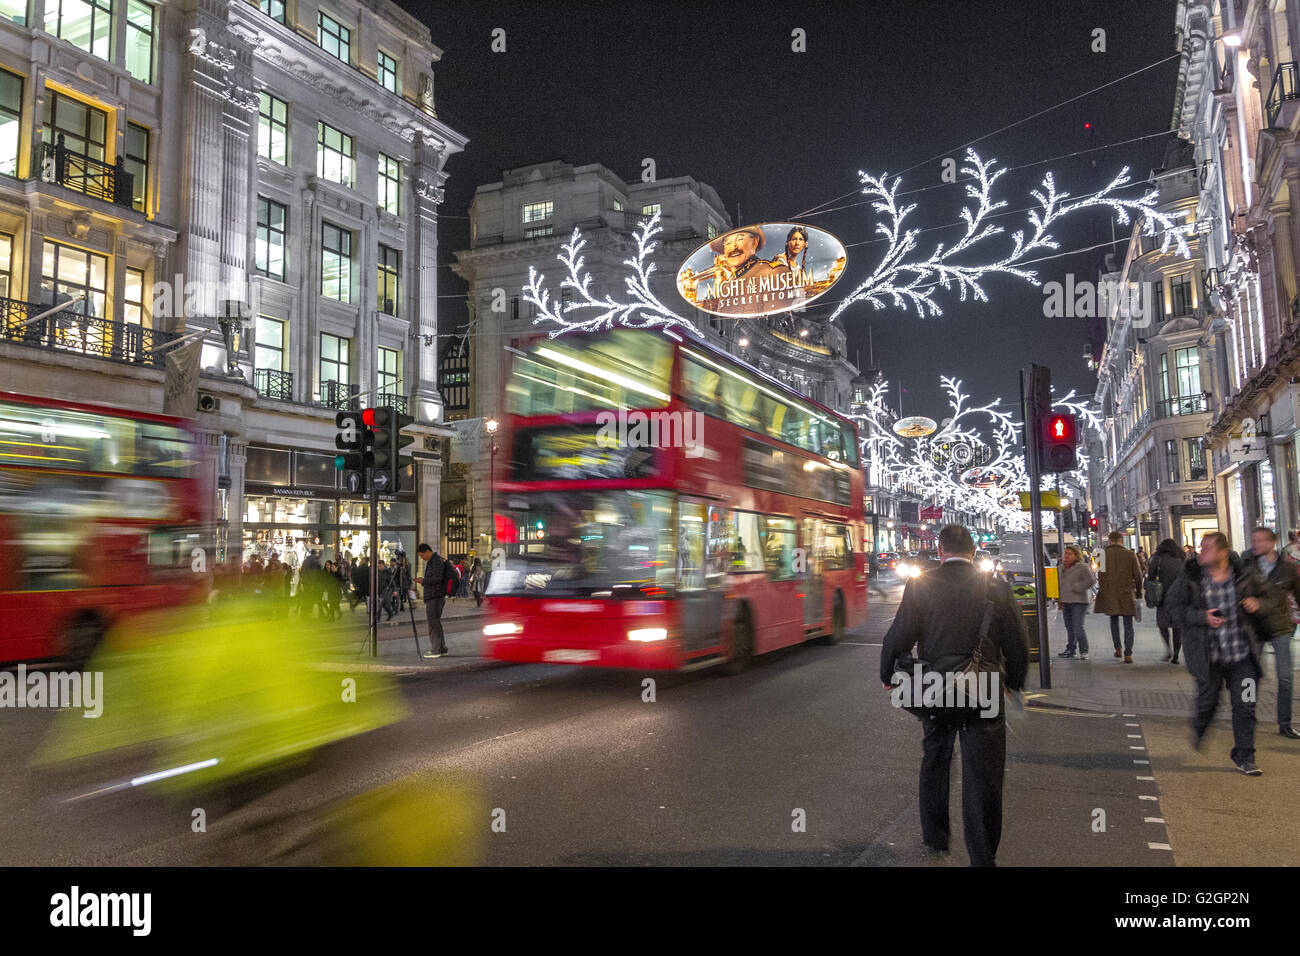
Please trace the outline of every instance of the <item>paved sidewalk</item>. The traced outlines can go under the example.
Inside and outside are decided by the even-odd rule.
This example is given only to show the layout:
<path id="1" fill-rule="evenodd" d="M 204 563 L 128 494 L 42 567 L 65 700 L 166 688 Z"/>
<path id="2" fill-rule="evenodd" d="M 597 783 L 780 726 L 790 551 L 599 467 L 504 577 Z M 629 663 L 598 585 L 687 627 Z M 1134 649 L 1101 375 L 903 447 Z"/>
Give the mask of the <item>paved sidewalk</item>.
<path id="1" fill-rule="evenodd" d="M 378 658 L 371 657 L 365 612 L 360 605 L 353 613 L 344 608 L 344 618 L 338 627 L 335 650 L 330 659 L 322 665 L 331 669 L 391 671 L 401 673 L 478 669 L 503 665 L 481 657 L 481 630 L 487 607 L 476 607 L 473 599 L 450 599 L 445 607 L 442 620 L 448 655 L 435 659 L 426 659 L 421 656 L 431 650 L 423 602 L 415 602 L 412 609 L 395 615 L 391 622 L 385 621 L 382 612 L 378 628 Z M 414 620 L 415 638 L 412 629 L 412 616 Z"/>
<path id="2" fill-rule="evenodd" d="M 1084 626 L 1090 648 L 1088 662 L 1055 656 L 1065 648 L 1066 638 L 1063 617 L 1050 608 L 1048 615 L 1052 689 L 1040 690 L 1039 663 L 1031 663 L 1027 692 L 1044 695 L 1035 701 L 1090 711 L 1191 718 L 1196 682 L 1187 670 L 1182 654 L 1177 666 L 1163 660 L 1166 652 L 1155 622 L 1155 611 L 1142 607 L 1144 620 L 1134 622 L 1135 637 L 1132 664 L 1125 664 L 1121 658 L 1115 658 L 1108 617 L 1091 613 L 1085 617 Z M 1263 646 L 1264 678 L 1260 687 L 1257 713 L 1261 730 L 1276 729 L 1276 659 L 1270 646 Z M 1229 721 L 1230 712 L 1225 699 L 1215 719 Z"/>

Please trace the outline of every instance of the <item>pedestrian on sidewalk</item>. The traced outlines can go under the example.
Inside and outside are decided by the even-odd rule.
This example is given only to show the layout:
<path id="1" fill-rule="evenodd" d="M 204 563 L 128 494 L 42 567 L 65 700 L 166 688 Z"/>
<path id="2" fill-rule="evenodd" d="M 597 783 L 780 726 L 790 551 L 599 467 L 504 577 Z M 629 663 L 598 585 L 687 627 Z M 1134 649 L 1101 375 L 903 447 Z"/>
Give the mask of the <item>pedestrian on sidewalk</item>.
<path id="1" fill-rule="evenodd" d="M 1134 640 L 1133 618 L 1137 610 L 1136 599 L 1141 596 L 1143 579 L 1136 555 L 1122 544 L 1122 534 L 1113 530 L 1108 537 L 1109 543 L 1104 552 L 1103 569 L 1099 576 L 1099 588 L 1094 611 L 1109 616 L 1111 634 L 1116 658 L 1123 658 L 1125 663 L 1131 663 Z M 1121 652 L 1120 623 L 1122 618 L 1124 629 L 1124 644 Z"/>
<path id="2" fill-rule="evenodd" d="M 1220 689 L 1226 685 L 1231 706 L 1234 745 L 1229 756 L 1235 768 L 1252 777 L 1261 773 L 1255 763 L 1255 701 L 1261 672 L 1258 640 L 1253 619 L 1268 616 L 1274 610 L 1270 596 L 1258 590 L 1258 581 L 1245 571 L 1241 561 L 1232 553 L 1226 536 L 1220 531 L 1203 535 L 1198 557 L 1188 563 L 1168 598 L 1171 619 L 1182 626 L 1187 669 L 1196 678 L 1197 688 L 1192 727 L 1192 746 L 1198 750 L 1218 706 Z"/>
<path id="3" fill-rule="evenodd" d="M 354 611 L 358 603 L 363 604 L 368 610 L 369 604 L 369 570 L 368 557 L 363 556 L 353 567 L 351 573 L 352 592 L 350 610 Z"/>
<path id="4" fill-rule="evenodd" d="M 1181 646 L 1181 627 L 1171 619 L 1168 607 L 1168 596 L 1177 580 L 1183 573 L 1186 561 L 1183 551 L 1172 538 L 1166 538 L 1161 542 L 1152 558 L 1146 577 L 1147 600 L 1155 600 L 1157 625 L 1166 649 L 1164 660 L 1174 664 L 1178 663 Z M 1155 591 L 1160 592 L 1157 598 Z"/>
<path id="5" fill-rule="evenodd" d="M 1135 553 L 1138 561 L 1140 571 L 1145 579 L 1147 575 L 1149 566 L 1149 560 L 1144 550 L 1139 548 Z"/>
<path id="6" fill-rule="evenodd" d="M 1257 618 L 1257 632 L 1260 640 L 1269 642 L 1274 651 L 1277 670 L 1277 715 L 1279 734 L 1290 739 L 1300 739 L 1300 733 L 1292 729 L 1293 663 L 1291 642 L 1295 627 L 1291 610 L 1291 601 L 1300 602 L 1300 577 L 1295 563 L 1290 557 L 1277 553 L 1277 535 L 1268 527 L 1257 527 L 1252 534 L 1252 550 L 1244 560 L 1246 571 L 1256 579 L 1256 585 L 1268 593 L 1270 610 L 1266 617 Z"/>
<path id="7" fill-rule="evenodd" d="M 475 557 L 469 575 L 471 592 L 475 599 L 477 607 L 481 607 L 484 595 L 486 574 L 480 558 Z"/>
<path id="8" fill-rule="evenodd" d="M 427 659 L 445 656 L 448 652 L 440 619 L 443 612 L 448 594 L 448 586 L 455 578 L 455 571 L 450 562 L 425 543 L 417 545 L 417 556 L 425 562 L 422 583 L 431 652 L 424 654 Z"/>
<path id="9" fill-rule="evenodd" d="M 980 642 L 984 623 L 988 618 L 986 645 L 991 644 L 1002 665 L 1002 677 L 992 683 L 998 695 L 997 715 L 968 717 L 959 722 L 939 717 L 925 716 L 920 786 L 920 805 L 923 841 L 932 850 L 943 852 L 949 847 L 949 788 L 953 745 L 961 733 L 963 829 L 972 866 L 994 866 L 1002 828 L 1002 801 L 1006 754 L 1004 689 L 1021 690 L 1028 667 L 1028 642 L 1024 620 L 1007 583 L 974 568 L 975 545 L 969 530 L 959 525 L 946 525 L 938 536 L 940 567 L 907 583 L 899 610 L 883 643 L 880 674 L 885 687 L 891 688 L 898 660 L 919 644 L 926 660 L 939 667 L 939 661 L 971 661 Z"/>
<path id="10" fill-rule="evenodd" d="M 1092 569 L 1084 559 L 1080 550 L 1076 545 L 1067 545 L 1063 558 L 1063 564 L 1058 581 L 1059 597 L 1067 635 L 1067 647 L 1058 657 L 1068 659 L 1073 658 L 1077 647 L 1079 660 L 1088 661 L 1089 642 L 1084 629 L 1084 617 L 1087 613 L 1091 589 L 1096 585 L 1096 577 Z"/>
<path id="11" fill-rule="evenodd" d="M 1294 561 L 1300 562 L 1300 530 L 1291 530 L 1288 534 L 1288 544 L 1284 552 Z"/>

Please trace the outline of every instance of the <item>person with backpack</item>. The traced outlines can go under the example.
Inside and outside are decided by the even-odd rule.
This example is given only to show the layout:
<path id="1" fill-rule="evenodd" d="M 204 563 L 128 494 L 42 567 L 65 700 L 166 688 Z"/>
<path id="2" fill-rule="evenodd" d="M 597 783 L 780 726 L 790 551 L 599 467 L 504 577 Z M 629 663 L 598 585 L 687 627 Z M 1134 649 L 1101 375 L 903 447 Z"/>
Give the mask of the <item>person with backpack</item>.
<path id="1" fill-rule="evenodd" d="M 423 654 L 424 658 L 435 658 L 445 656 L 448 652 L 440 619 L 450 590 L 459 583 L 454 566 L 426 543 L 420 543 L 417 547 L 417 556 L 426 562 L 422 582 L 431 652 Z"/>
<path id="2" fill-rule="evenodd" d="M 485 590 L 486 574 L 480 559 L 476 557 L 473 562 L 469 576 L 469 582 L 470 590 L 476 601 L 476 607 L 481 607 Z"/>
<path id="3" fill-rule="evenodd" d="M 896 673 L 907 673 L 906 661 L 915 646 L 932 671 L 954 676 L 987 666 L 1001 667 L 1001 676 L 991 682 L 997 695 L 995 714 L 975 713 L 921 715 L 924 727 L 920 781 L 920 807 L 923 841 L 932 851 L 947 852 L 949 842 L 949 784 L 953 746 L 960 733 L 962 757 L 963 824 L 966 843 L 972 866 L 994 866 L 1002 828 L 1002 798 L 1006 756 L 1005 690 L 1022 690 L 1030 656 L 1024 619 L 1008 585 L 974 567 L 975 543 L 968 529 L 956 524 L 945 526 L 938 536 L 940 567 L 907 582 L 898 612 L 883 642 L 880 670 L 883 685 L 893 693 Z"/>

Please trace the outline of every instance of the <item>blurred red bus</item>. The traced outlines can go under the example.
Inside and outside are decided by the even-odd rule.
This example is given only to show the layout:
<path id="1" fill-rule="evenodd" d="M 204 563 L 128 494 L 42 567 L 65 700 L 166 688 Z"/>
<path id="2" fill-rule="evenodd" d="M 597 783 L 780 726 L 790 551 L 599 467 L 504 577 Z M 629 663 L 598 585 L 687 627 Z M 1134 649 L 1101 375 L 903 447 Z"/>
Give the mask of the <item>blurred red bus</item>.
<path id="1" fill-rule="evenodd" d="M 123 614 L 192 601 L 204 579 L 192 571 L 194 549 L 205 546 L 204 495 L 197 473 L 196 444 L 185 420 L 0 392 L 0 621 L 0 662 L 61 658 L 83 662 L 108 627 Z"/>
<path id="2" fill-rule="evenodd" d="M 855 425 L 713 346 L 667 333 L 620 329 L 605 334 L 538 341 L 515 357 L 506 388 L 509 414 L 496 474 L 493 567 L 488 587 L 490 622 L 484 629 L 485 655 L 500 660 L 664 669 L 691 668 L 728 661 L 741 668 L 751 657 L 820 636 L 833 643 L 866 618 L 863 487 Z"/>

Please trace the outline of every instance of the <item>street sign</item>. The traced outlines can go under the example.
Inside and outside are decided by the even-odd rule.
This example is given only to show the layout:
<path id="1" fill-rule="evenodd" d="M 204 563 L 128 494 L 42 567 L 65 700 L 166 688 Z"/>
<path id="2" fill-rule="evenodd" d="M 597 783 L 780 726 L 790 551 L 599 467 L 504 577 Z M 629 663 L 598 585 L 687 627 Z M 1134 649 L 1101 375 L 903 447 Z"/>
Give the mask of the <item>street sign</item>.
<path id="1" fill-rule="evenodd" d="M 1063 499 L 1057 492 L 1045 491 L 1041 493 L 1041 509 L 1057 511 L 1069 506 L 1069 498 Z M 1030 492 L 1020 492 L 1019 496 L 1021 504 L 1020 510 L 1027 511 L 1032 510 Z"/>

